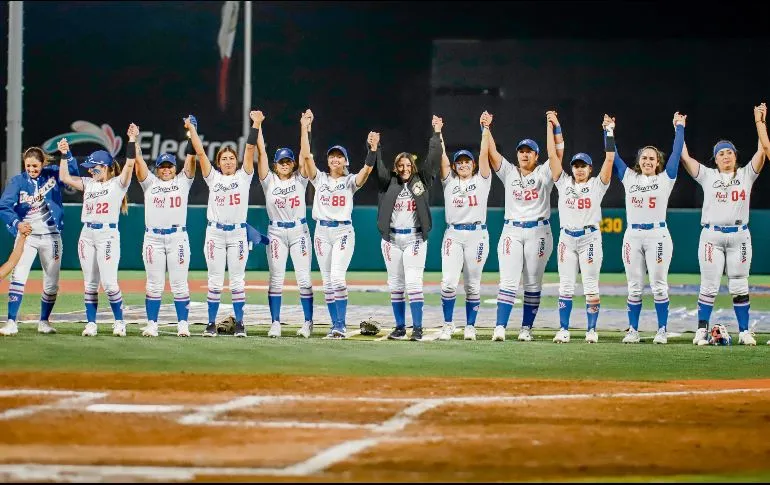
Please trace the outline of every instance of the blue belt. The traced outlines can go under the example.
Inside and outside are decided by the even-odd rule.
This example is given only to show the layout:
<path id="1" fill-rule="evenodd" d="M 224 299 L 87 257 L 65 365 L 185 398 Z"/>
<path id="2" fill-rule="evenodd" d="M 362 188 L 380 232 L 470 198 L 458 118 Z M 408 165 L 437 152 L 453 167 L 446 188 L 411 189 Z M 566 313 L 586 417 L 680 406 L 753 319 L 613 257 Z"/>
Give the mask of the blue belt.
<path id="1" fill-rule="evenodd" d="M 268 224 L 275 226 L 283 228 L 292 228 L 296 226 L 298 222 L 294 221 L 289 222 L 275 221 L 270 221 L 270 223 Z M 307 219 L 303 217 L 299 220 L 299 224 L 305 224 Z"/>
<path id="2" fill-rule="evenodd" d="M 399 234 L 409 234 L 414 233 L 421 232 L 422 228 L 408 228 L 404 229 L 390 228 L 390 232 L 392 233 Z"/>
<path id="3" fill-rule="evenodd" d="M 451 224 L 451 227 L 457 230 L 475 230 L 479 227 L 482 231 L 487 229 L 487 224 L 474 223 L 472 224 Z"/>
<path id="4" fill-rule="evenodd" d="M 631 224 L 631 228 L 634 229 L 649 230 L 654 229 L 659 227 L 662 228 L 666 227 L 666 222 L 659 222 L 657 223 L 634 224 Z"/>
<path id="5" fill-rule="evenodd" d="M 510 224 L 515 227 L 528 228 L 536 227 L 540 225 L 549 225 L 550 223 L 548 219 L 543 220 L 529 221 L 516 221 L 509 219 L 504 219 L 504 225 Z"/>
<path id="6" fill-rule="evenodd" d="M 211 227 L 215 227 L 218 229 L 225 231 L 232 231 L 238 228 L 244 228 L 248 225 L 246 223 L 232 224 L 225 224 L 215 223 L 210 221 L 206 224 Z"/>
<path id="7" fill-rule="evenodd" d="M 732 233 L 737 232 L 740 230 L 746 230 L 748 227 L 747 223 L 741 226 L 720 226 L 714 225 L 706 224 L 702 226 L 707 229 L 712 229 L 712 230 L 724 233 Z"/>
<path id="8" fill-rule="evenodd" d="M 563 229 L 565 233 L 573 237 L 580 237 L 591 233 L 596 231 L 598 229 L 594 226 L 585 226 L 582 230 L 572 231 L 573 230 Z"/>
<path id="9" fill-rule="evenodd" d="M 165 229 L 157 228 L 151 228 L 147 227 L 145 232 L 152 233 L 162 235 L 166 235 L 176 233 L 177 231 L 182 232 L 186 232 L 186 227 L 177 225 Z"/>
<path id="10" fill-rule="evenodd" d="M 352 221 L 341 221 L 323 220 L 319 220 L 318 222 L 321 226 L 330 227 L 337 227 L 340 225 L 348 225 L 352 224 Z"/>
<path id="11" fill-rule="evenodd" d="M 115 223 L 103 224 L 105 223 L 93 223 L 87 222 L 86 221 L 85 226 L 92 229 L 101 229 L 107 226 L 110 228 L 117 228 L 117 224 Z"/>

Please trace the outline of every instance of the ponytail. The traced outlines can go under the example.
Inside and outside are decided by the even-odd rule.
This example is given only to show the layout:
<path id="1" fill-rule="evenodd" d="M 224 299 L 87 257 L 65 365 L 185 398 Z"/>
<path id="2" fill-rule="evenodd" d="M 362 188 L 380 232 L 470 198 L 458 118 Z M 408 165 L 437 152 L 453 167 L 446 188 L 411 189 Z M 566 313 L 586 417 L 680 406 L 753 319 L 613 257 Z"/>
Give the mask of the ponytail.
<path id="1" fill-rule="evenodd" d="M 110 167 L 111 177 L 118 177 L 121 173 L 122 169 L 118 161 L 114 159 L 112 166 Z M 120 210 L 123 215 L 127 215 L 128 211 L 128 204 L 127 195 L 124 195 L 123 200 L 122 198 L 121 206 Z"/>

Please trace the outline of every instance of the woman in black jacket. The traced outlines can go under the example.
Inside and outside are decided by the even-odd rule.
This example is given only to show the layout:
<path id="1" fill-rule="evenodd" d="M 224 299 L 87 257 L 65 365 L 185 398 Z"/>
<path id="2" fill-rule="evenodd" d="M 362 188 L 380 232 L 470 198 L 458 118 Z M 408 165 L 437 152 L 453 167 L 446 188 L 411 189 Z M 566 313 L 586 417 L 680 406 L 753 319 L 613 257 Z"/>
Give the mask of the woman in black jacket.
<path id="1" fill-rule="evenodd" d="M 443 119 L 433 115 L 433 131 L 425 163 L 418 165 L 415 155 L 405 152 L 396 155 L 393 166 L 387 168 L 382 159 L 379 143 L 379 134 L 373 132 L 369 134 L 367 158 L 376 157 L 376 164 L 379 194 L 378 213 L 378 228 L 382 237 L 381 247 L 388 274 L 388 283 L 396 324 L 395 329 L 387 336 L 391 340 L 406 340 L 405 305 L 405 290 L 408 296 L 412 317 L 413 328 L 411 340 L 422 340 L 423 290 L 423 278 L 427 249 L 427 240 L 432 224 L 429 202 L 429 192 L 440 165 L 442 151 L 441 134 Z"/>

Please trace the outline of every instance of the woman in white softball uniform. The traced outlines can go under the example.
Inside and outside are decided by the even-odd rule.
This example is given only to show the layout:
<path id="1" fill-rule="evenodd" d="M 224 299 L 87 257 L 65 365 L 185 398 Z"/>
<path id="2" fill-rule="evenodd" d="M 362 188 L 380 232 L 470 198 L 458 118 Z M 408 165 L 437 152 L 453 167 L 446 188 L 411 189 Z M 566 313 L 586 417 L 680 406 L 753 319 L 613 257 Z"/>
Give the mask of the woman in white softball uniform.
<path id="1" fill-rule="evenodd" d="M 272 323 L 268 333 L 268 337 L 281 337 L 280 315 L 283 287 L 285 279 L 287 258 L 291 256 L 298 288 L 300 300 L 304 315 L 304 322 L 297 332 L 298 337 L 310 338 L 313 327 L 313 293 L 311 275 L 312 242 L 306 218 L 306 192 L 308 181 L 304 166 L 300 167 L 295 158 L 294 152 L 289 148 L 278 148 L 274 155 L 272 167 L 269 166 L 262 128 L 264 114 L 260 111 L 252 111 L 250 115 L 254 125 L 258 129 L 257 144 L 258 154 L 257 173 L 265 195 L 265 204 L 269 219 L 267 255 L 270 277 L 268 292 L 268 300 Z"/>
<path id="2" fill-rule="evenodd" d="M 225 270 L 229 270 L 229 283 L 236 322 L 234 336 L 239 337 L 246 337 L 243 315 L 246 298 L 245 293 L 245 273 L 249 250 L 248 245 L 246 223 L 251 182 L 254 174 L 254 154 L 257 134 L 257 130 L 252 127 L 247 139 L 242 167 L 238 167 L 236 150 L 229 146 L 225 146 L 219 149 L 215 157 L 214 168 L 207 156 L 196 127 L 188 117 L 185 124 L 200 164 L 202 174 L 209 189 L 207 212 L 207 225 L 204 250 L 208 274 L 208 324 L 202 335 L 209 337 L 217 337 L 216 319 L 223 287 Z"/>
<path id="3" fill-rule="evenodd" d="M 136 143 L 136 177 L 144 192 L 145 228 L 142 255 L 146 273 L 146 292 L 145 305 L 148 323 L 141 335 L 152 337 L 158 336 L 158 319 L 167 268 L 177 316 L 177 336 L 190 337 L 188 318 L 190 301 L 188 279 L 190 259 L 190 247 L 186 224 L 189 192 L 194 180 L 196 165 L 192 145 L 188 140 L 183 171 L 178 173 L 176 156 L 171 153 L 164 153 L 155 160 L 155 174 L 150 172 L 142 156 L 138 135 L 139 129 L 133 123 L 129 131 L 129 143 Z"/>
<path id="4" fill-rule="evenodd" d="M 346 338 L 346 314 L 348 294 L 346 283 L 346 273 L 353 254 L 355 243 L 355 232 L 352 224 L 353 194 L 365 183 L 373 169 L 374 160 L 368 160 L 357 174 L 348 173 L 349 158 L 346 149 L 339 144 L 327 149 L 328 173 L 317 169 L 316 164 L 310 151 L 309 130 L 313 120 L 313 113 L 308 109 L 303 115 L 301 121 L 302 129 L 300 163 L 305 165 L 305 172 L 315 189 L 312 216 L 317 222 L 314 237 L 314 245 L 324 287 L 325 299 L 332 323 L 328 338 Z"/>
<path id="5" fill-rule="evenodd" d="M 461 272 L 463 276 L 465 295 L 466 321 L 464 332 L 464 340 L 476 340 L 475 324 L 480 304 L 480 287 L 483 268 L 489 254 L 489 238 L 486 221 L 488 197 L 491 185 L 491 170 L 483 144 L 478 164 L 470 150 L 460 150 L 454 153 L 451 165 L 444 144 L 440 169 L 440 175 L 444 195 L 446 228 L 441 247 L 442 266 L 441 299 L 444 321 L 441 333 L 451 335 L 454 330 L 453 315 L 456 298 L 456 291 Z"/>
<path id="6" fill-rule="evenodd" d="M 654 344 L 666 344 L 669 303 L 667 276 L 673 253 L 673 244 L 666 221 L 666 213 L 670 195 L 676 181 L 684 139 L 685 116 L 674 113 L 675 139 L 671 154 L 664 166 L 663 153 L 654 146 L 645 146 L 638 151 L 635 165 L 631 170 L 615 151 L 613 171 L 624 186 L 627 225 L 623 241 L 622 254 L 628 285 L 628 297 L 627 302 L 629 327 L 622 343 L 640 343 L 638 328 L 641 309 L 645 273 L 648 273 L 657 316 L 658 330 L 653 340 Z M 604 125 L 614 124 L 616 120 L 605 114 Z"/>
<path id="7" fill-rule="evenodd" d="M 123 319 L 123 302 L 122 295 L 118 282 L 118 267 L 120 259 L 120 234 L 118 228 L 119 211 L 127 215 L 127 204 L 126 193 L 130 184 L 135 161 L 135 143 L 127 143 L 126 163 L 122 170 L 111 154 L 103 150 L 95 151 L 80 165 L 88 169 L 91 177 L 70 176 L 65 163 L 60 164 L 60 180 L 74 189 L 84 192 L 81 219 L 83 226 L 78 243 L 78 254 L 84 278 L 84 298 L 87 321 L 82 336 L 97 336 L 96 318 L 98 298 L 98 290 L 100 283 L 106 293 L 114 316 L 113 336 L 126 336 L 126 325 Z M 65 139 L 58 147 L 64 156 L 70 150 Z"/>
<path id="8" fill-rule="evenodd" d="M 613 125 L 607 127 L 605 142 L 605 158 L 598 176 L 591 177 L 593 166 L 591 157 L 585 153 L 578 153 L 572 157 L 570 164 L 572 174 L 563 171 L 561 159 L 556 150 L 554 129 L 558 124 L 557 112 L 549 111 L 547 115 L 547 146 L 552 176 L 559 193 L 558 211 L 561 230 L 557 250 L 557 258 L 560 283 L 558 301 L 560 328 L 552 341 L 565 344 L 570 341 L 569 324 L 577 273 L 580 272 L 586 301 L 587 329 L 585 341 L 589 343 L 599 342 L 596 327 L 600 309 L 599 278 L 603 255 L 600 227 L 601 219 L 601 202 L 609 187 L 615 151 Z"/>
<path id="9" fill-rule="evenodd" d="M 770 146 L 767 140 L 766 116 L 767 106 L 763 103 L 754 108 L 755 123 L 759 140 L 757 149 L 749 163 L 739 168 L 737 162 L 737 149 L 729 140 L 720 140 L 713 148 L 713 155 L 717 168 L 708 168 L 690 156 L 685 143 L 682 154 L 685 170 L 701 185 L 704 194 L 698 255 L 701 279 L 698 301 L 698 328 L 692 344 L 707 345 L 710 318 L 723 274 L 727 275 L 729 292 L 733 298 L 733 306 L 739 328 L 739 344 L 751 346 L 756 345 L 756 340 L 749 326 L 749 313 L 750 305 L 748 280 L 752 256 L 751 236 L 748 225 L 749 221 L 751 190 L 765 163 L 766 147 Z"/>

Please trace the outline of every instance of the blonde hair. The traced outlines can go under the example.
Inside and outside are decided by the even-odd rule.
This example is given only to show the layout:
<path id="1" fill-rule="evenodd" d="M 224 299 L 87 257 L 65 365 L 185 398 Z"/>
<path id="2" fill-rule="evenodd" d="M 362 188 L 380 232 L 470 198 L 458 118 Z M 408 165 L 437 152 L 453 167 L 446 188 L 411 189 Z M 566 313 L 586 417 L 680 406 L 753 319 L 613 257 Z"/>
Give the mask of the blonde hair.
<path id="1" fill-rule="evenodd" d="M 22 155 L 22 164 L 28 158 L 32 157 L 39 161 L 42 164 L 43 168 L 56 158 L 45 153 L 41 147 L 33 146 L 26 149 Z"/>
<path id="2" fill-rule="evenodd" d="M 656 154 L 657 160 L 657 164 L 655 170 L 655 175 L 659 174 L 665 170 L 665 164 L 663 161 L 664 153 L 654 146 L 649 145 L 639 149 L 637 153 L 636 162 L 633 169 L 637 174 L 641 174 L 641 170 L 640 161 L 642 154 L 644 150 L 648 149 L 652 150 Z"/>

